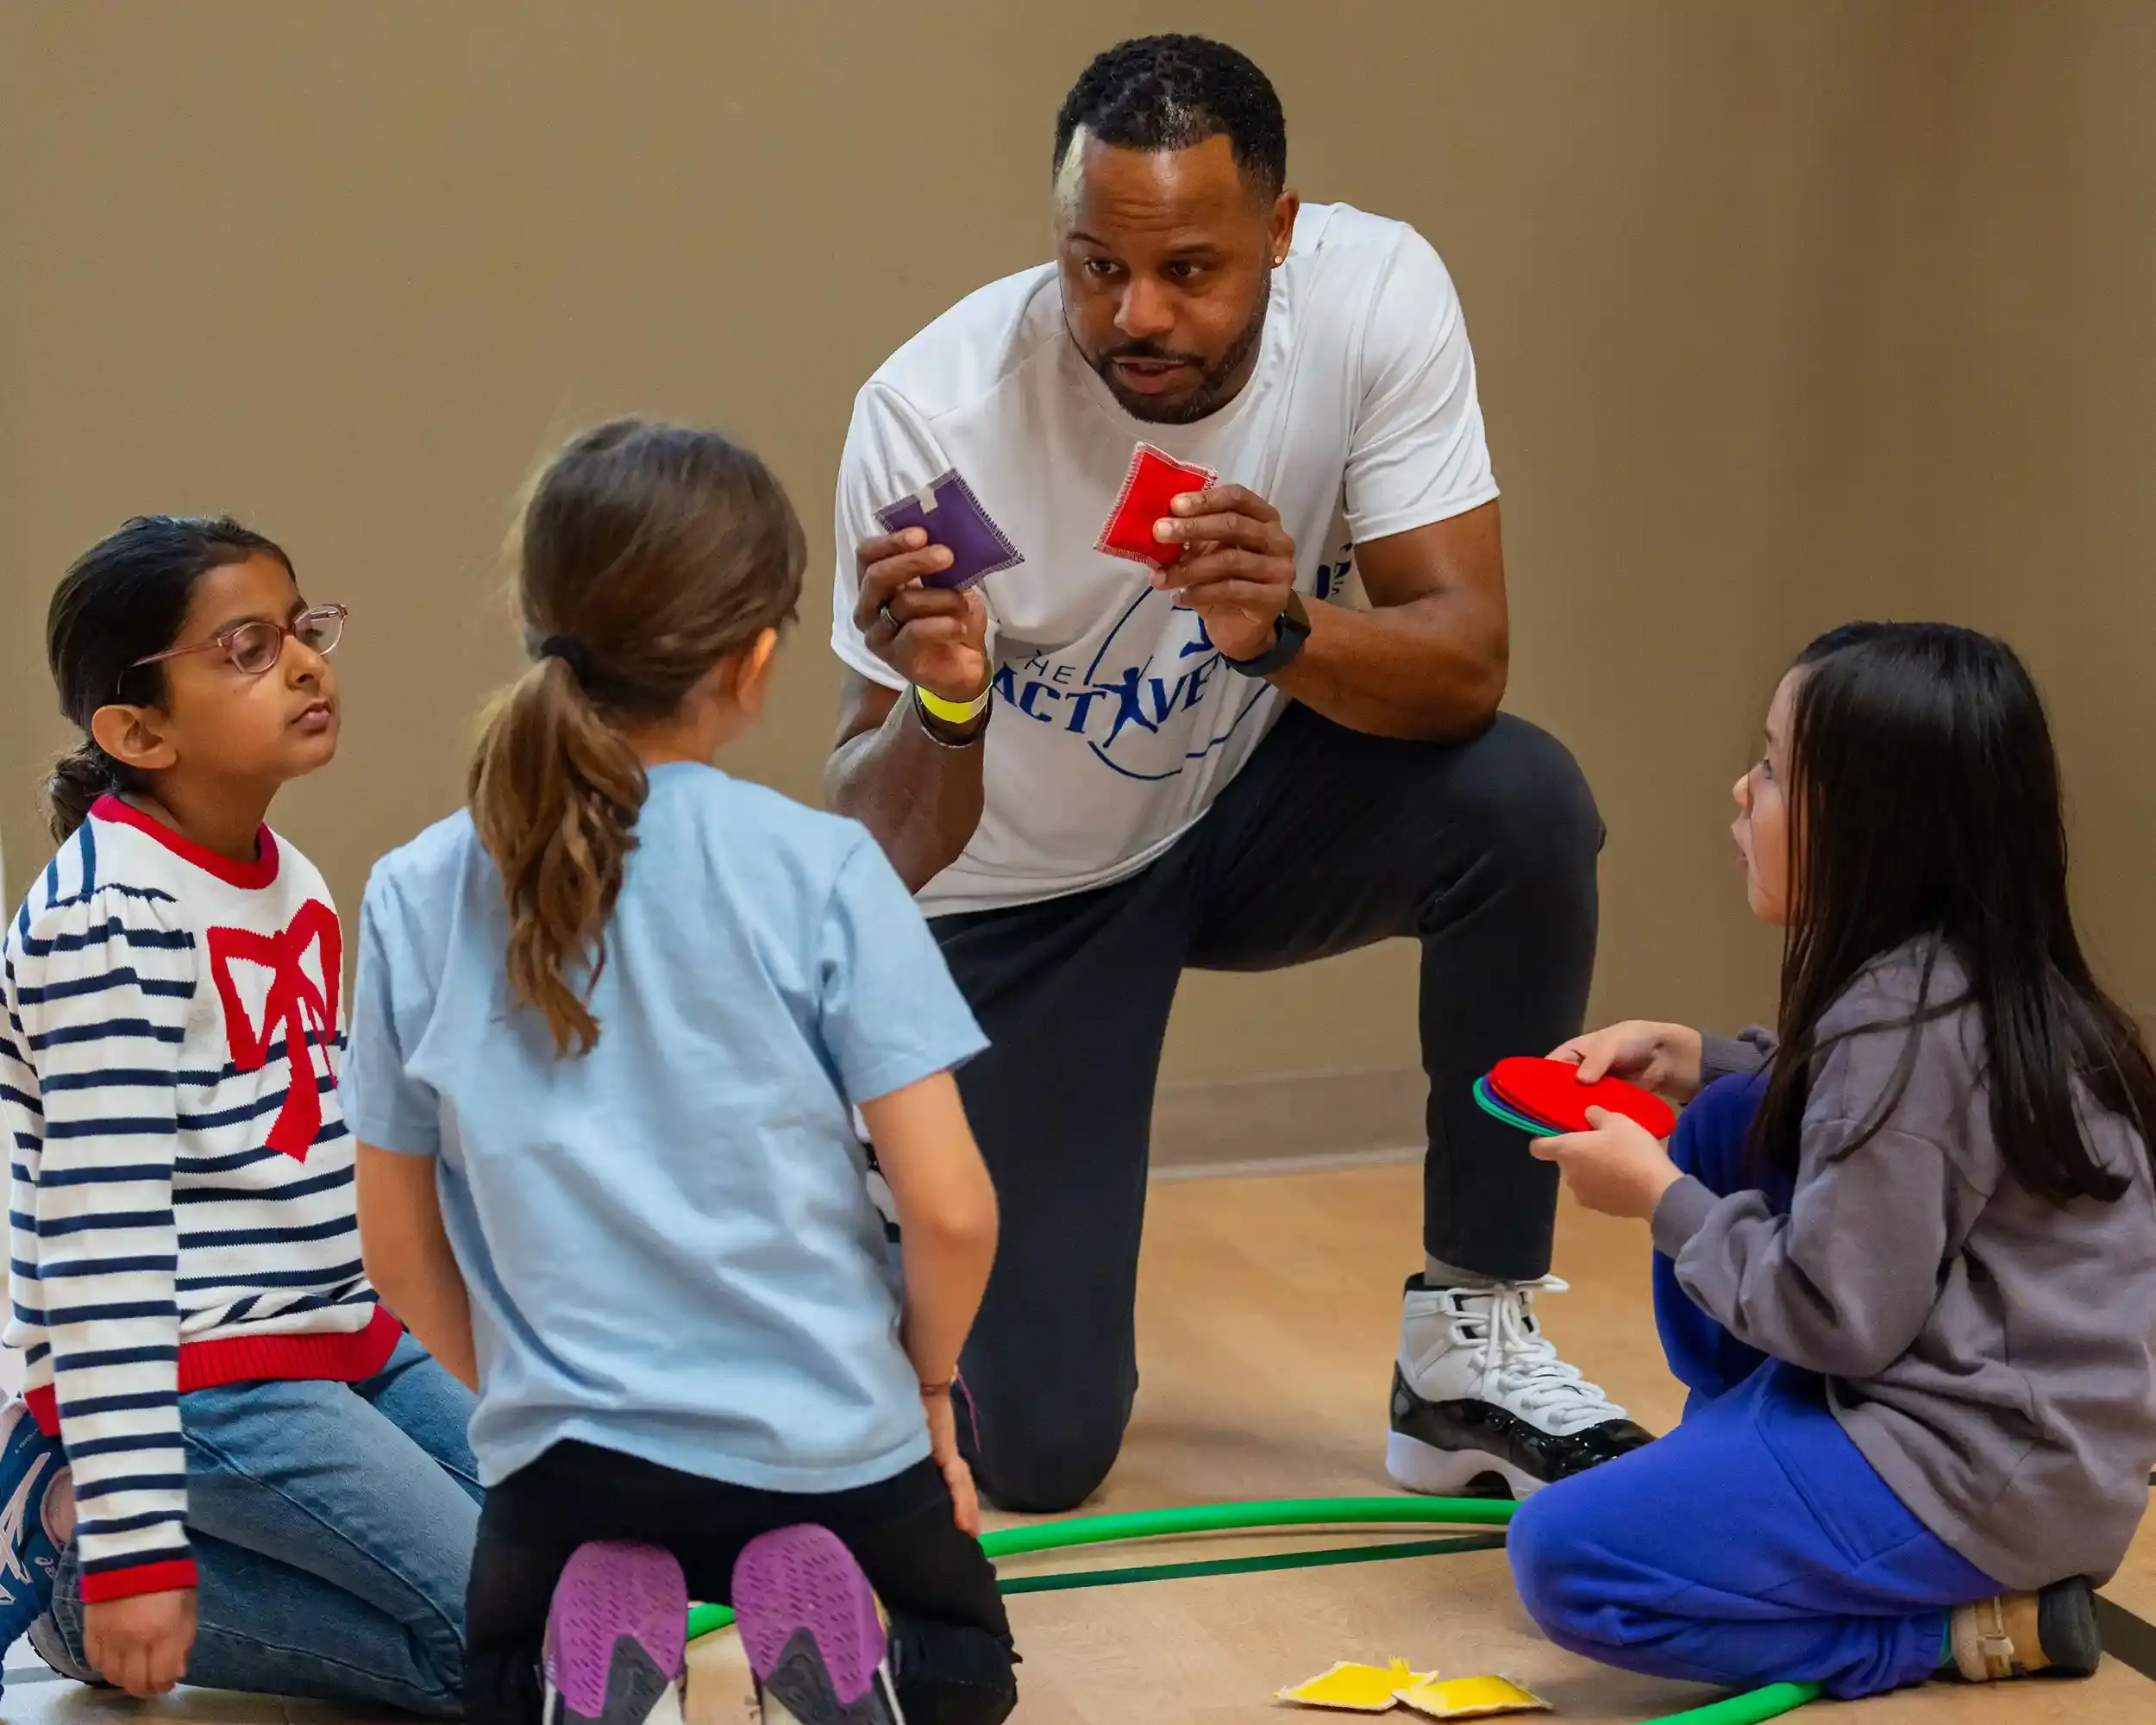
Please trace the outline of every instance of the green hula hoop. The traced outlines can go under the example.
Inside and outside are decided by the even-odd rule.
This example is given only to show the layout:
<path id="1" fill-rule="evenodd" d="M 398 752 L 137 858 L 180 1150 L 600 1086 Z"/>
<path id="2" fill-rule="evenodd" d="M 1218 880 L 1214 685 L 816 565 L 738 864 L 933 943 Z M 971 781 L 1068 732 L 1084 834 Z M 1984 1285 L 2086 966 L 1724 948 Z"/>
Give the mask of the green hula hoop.
<path id="1" fill-rule="evenodd" d="M 1517 1505 L 1508 1500 L 1430 1497 L 1375 1496 L 1275 1500 L 1187 1506 L 1112 1515 L 1067 1518 L 997 1530 L 981 1536 L 982 1549 L 992 1559 L 1047 1551 L 1210 1533 L 1319 1526 L 1438 1524 L 1501 1526 L 1510 1520 Z M 1651 1722 L 1648 1725 L 1752 1725 L 1788 1713 L 1816 1697 L 1820 1691 L 1815 1684 L 1776 1684 Z M 708 1604 L 692 1607 L 686 1625 L 692 1641 L 725 1628 L 735 1621 L 730 1609 Z"/>

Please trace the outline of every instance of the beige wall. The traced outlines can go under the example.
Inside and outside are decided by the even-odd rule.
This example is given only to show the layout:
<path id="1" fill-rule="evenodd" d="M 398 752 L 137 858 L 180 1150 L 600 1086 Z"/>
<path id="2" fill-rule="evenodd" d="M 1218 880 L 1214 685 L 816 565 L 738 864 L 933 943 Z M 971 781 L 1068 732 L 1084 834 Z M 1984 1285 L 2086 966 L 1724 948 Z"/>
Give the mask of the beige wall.
<path id="1" fill-rule="evenodd" d="M 511 487 L 567 429 L 626 409 L 719 422 L 764 450 L 791 486 L 827 568 L 830 486 L 852 390 L 887 351 L 960 293 L 1044 255 L 1048 135 L 1056 104 L 1090 51 L 1143 28 L 1209 29 L 1244 45 L 1283 90 L 1297 186 L 1415 221 L 1447 256 L 1465 297 L 1505 505 L 1516 626 L 1513 706 L 1565 735 L 1584 759 L 1610 820 L 1599 1010 L 1735 1018 L 1771 999 L 1772 944 L 1744 920 L 1721 825 L 1772 676 L 1806 633 L 1852 614 L 1938 612 L 2009 630 L 2050 687 L 2075 796 L 2081 891 L 2101 966 L 2139 1008 L 2156 1010 L 2156 925 L 2140 884 L 2156 842 L 2156 770 L 2147 747 L 2156 493 L 2144 473 L 2156 408 L 2156 9 L 2140 4 L 1610 0 L 1138 5 L 558 3 L 504 0 L 291 7 L 266 0 L 16 0 L 0 11 L 0 813 L 14 891 L 43 855 L 29 786 L 61 738 L 41 660 L 43 602 L 67 556 L 131 511 L 231 509 L 288 543 L 312 594 L 352 604 L 343 756 L 276 812 L 353 906 L 371 856 L 454 804 L 470 715 L 513 662 L 493 566 Z M 1398 947 L 1281 978 L 1194 978 L 1177 1018 L 1169 1070 L 1179 1076 L 1413 1063 L 1412 951 Z M 735 764 L 812 797 L 835 687 L 820 580 L 771 721 Z"/>

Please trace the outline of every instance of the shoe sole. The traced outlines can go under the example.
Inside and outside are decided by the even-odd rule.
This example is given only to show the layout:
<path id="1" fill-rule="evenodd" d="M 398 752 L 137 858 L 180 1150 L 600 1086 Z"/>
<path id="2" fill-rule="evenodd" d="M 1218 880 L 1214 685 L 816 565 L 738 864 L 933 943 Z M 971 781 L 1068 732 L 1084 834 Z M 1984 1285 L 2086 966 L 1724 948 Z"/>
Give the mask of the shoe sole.
<path id="1" fill-rule="evenodd" d="M 904 1725 L 883 1670 L 887 1638 L 873 1590 L 844 1543 L 824 1527 L 803 1525 L 763 1534 L 743 1548 L 732 1575 L 732 1603 L 742 1641 L 758 1688 L 765 1725 Z"/>
<path id="2" fill-rule="evenodd" d="M 548 1621 L 545 1665 L 548 1725 L 573 1720 L 586 1725 L 644 1725 L 649 1720 L 673 1725 L 680 1718 L 680 1688 L 685 1667 L 687 1599 L 683 1571 L 671 1553 L 651 1546 L 605 1541 L 581 1546 L 571 1557 L 556 1584 Z"/>
<path id="3" fill-rule="evenodd" d="M 2079 1679 L 2093 1676 L 2103 1659 L 2102 1632 L 2096 1615 L 2094 1590 L 2085 1578 L 2079 1578 L 2045 1589 L 2038 1598 L 2039 1643 L 2050 1665 L 2050 1672 L 2063 1678 Z"/>
<path id="4" fill-rule="evenodd" d="M 1487 1497 L 1507 1493 L 1516 1501 L 1524 1501 L 1548 1483 L 1483 1450 L 1444 1450 L 1395 1430 L 1388 1434 L 1386 1470 L 1394 1482 L 1406 1490 L 1428 1496 Z M 1492 1484 L 1501 1487 L 1501 1492 L 1490 1490 Z"/>

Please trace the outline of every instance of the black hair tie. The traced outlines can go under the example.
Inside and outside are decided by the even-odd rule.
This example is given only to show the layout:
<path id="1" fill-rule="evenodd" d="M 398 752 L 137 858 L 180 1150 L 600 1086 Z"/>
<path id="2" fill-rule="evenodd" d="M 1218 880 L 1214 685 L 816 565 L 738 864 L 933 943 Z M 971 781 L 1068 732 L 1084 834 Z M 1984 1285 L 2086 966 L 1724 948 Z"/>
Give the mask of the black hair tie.
<path id="1" fill-rule="evenodd" d="M 537 653 L 538 659 L 560 658 L 568 666 L 578 682 L 587 688 L 594 680 L 595 669 L 591 655 L 582 643 L 569 636 L 556 634 L 547 637 L 540 644 Z"/>

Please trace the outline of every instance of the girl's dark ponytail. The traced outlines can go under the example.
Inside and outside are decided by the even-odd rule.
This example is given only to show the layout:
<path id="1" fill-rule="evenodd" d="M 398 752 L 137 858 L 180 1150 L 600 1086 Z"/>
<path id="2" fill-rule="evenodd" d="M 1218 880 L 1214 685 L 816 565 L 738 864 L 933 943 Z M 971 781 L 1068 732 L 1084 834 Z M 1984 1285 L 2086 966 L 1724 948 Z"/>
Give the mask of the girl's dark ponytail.
<path id="1" fill-rule="evenodd" d="M 54 844 L 65 841 L 86 819 L 91 807 L 101 796 L 122 787 L 122 768 L 87 737 L 78 747 L 55 762 L 43 789 L 48 827 Z"/>

